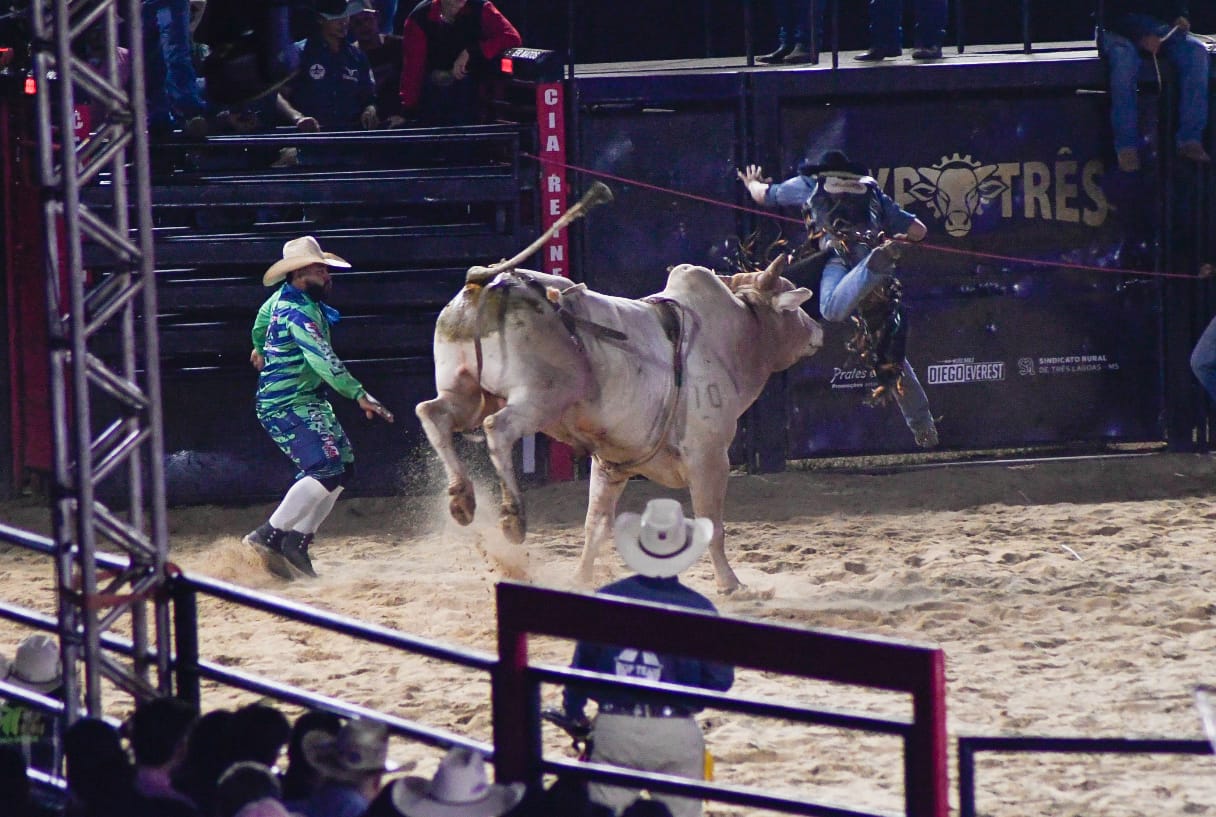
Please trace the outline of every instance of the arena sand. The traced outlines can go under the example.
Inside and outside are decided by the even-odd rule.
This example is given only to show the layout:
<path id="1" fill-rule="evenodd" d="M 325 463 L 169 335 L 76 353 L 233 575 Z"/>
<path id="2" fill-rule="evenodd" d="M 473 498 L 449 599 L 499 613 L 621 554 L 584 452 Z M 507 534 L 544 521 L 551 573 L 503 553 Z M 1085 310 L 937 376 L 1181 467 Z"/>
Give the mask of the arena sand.
<path id="1" fill-rule="evenodd" d="M 724 614 L 906 639 L 943 647 L 947 657 L 949 734 L 1202 738 L 1191 691 L 1196 683 L 1215 681 L 1216 457 L 1157 453 L 1148 456 L 1002 465 L 969 465 L 869 474 L 816 470 L 731 478 L 727 506 L 727 552 L 749 592 L 720 598 L 707 558 L 686 573 L 687 583 L 715 599 Z M 271 507 L 174 509 L 171 514 L 171 556 L 183 568 L 421 636 L 488 652 L 494 650 L 494 583 L 507 577 L 570 590 L 582 539 L 585 481 L 529 491 L 530 536 L 522 548 L 507 544 L 494 528 L 493 503 L 483 492 L 475 525 L 462 529 L 447 520 L 440 486 L 423 496 L 341 500 L 313 550 L 321 579 L 287 584 L 266 575 L 238 538 L 265 518 Z M 208 600 L 201 605 L 203 654 L 211 660 L 485 740 L 491 737 L 488 682 L 476 673 L 316 631 Z M 990 815 L 1121 815 L 1216 814 L 1216 758 L 982 755 L 978 775 L 978 811 Z M 861 809 L 902 812 L 901 748 L 898 741 L 709 711 L 700 718 L 716 761 L 717 779 Z M 736 692 L 851 711 L 909 714 L 907 698 L 740 670 Z M 46 560 L 7 548 L 0 559 L 0 598 L 52 613 L 51 574 Z M 395 738 L 392 756 L 415 773 L 430 774 L 440 752 Z M 0 505 L 8 523 L 45 530 L 45 512 L 36 504 Z M 627 490 L 620 510 L 638 510 L 662 489 L 637 480 Z M 566 664 L 570 644 L 541 641 L 534 651 L 541 660 Z M 228 707 L 250 698 L 207 686 L 205 708 Z M 598 562 L 597 585 L 626 573 L 611 551 Z M 547 752 L 567 754 L 565 737 L 546 727 Z M 742 814 L 741 809 L 711 805 L 709 814 Z M 6 627 L 3 643 L 13 644 L 22 633 Z M 113 695 L 115 714 L 123 715 L 124 699 Z M 559 690 L 546 688 L 546 703 L 556 703 Z"/>

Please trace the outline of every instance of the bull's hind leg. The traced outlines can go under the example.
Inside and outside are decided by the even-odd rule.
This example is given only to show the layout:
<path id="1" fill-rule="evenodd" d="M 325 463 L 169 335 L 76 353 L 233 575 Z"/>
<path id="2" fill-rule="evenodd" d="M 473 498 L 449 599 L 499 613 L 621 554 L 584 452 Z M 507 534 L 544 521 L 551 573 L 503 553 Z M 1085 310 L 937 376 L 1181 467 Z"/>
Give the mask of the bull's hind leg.
<path id="1" fill-rule="evenodd" d="M 526 513 L 522 495 L 515 476 L 513 457 L 514 444 L 524 435 L 537 432 L 542 426 L 542 411 L 552 408 L 551 404 L 541 401 L 539 405 L 522 394 L 517 403 L 514 394 L 505 407 L 484 419 L 483 424 L 489 454 L 500 480 L 502 495 L 500 526 L 505 537 L 511 542 L 517 544 L 522 543 L 527 532 Z"/>
<path id="2" fill-rule="evenodd" d="M 459 388 L 441 390 L 437 398 L 418 404 L 415 410 L 430 444 L 440 457 L 448 479 L 449 511 L 453 519 L 461 525 L 468 525 L 473 521 L 476 505 L 474 487 L 453 445 L 453 434 L 457 431 L 471 430 L 480 424 L 483 402 L 481 392 L 475 380 L 471 376 L 458 382 Z"/>

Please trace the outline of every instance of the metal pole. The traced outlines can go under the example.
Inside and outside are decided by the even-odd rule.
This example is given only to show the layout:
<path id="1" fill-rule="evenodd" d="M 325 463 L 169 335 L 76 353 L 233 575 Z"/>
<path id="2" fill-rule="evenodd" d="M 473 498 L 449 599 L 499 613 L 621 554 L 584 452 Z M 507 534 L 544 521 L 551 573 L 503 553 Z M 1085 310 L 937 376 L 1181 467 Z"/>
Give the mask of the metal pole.
<path id="1" fill-rule="evenodd" d="M 807 28 L 809 39 L 809 48 L 811 55 L 811 64 L 819 64 L 820 51 L 819 42 L 820 42 L 817 10 L 820 0 L 809 0 L 807 13 L 809 19 L 804 21 Z"/>
<path id="2" fill-rule="evenodd" d="M 839 0 L 830 0 L 831 5 L 832 53 L 833 51 L 832 68 L 836 70 L 839 66 L 840 38 Z"/>
<path id="3" fill-rule="evenodd" d="M 1023 39 L 1023 47 L 1024 53 L 1028 54 L 1032 52 L 1032 46 L 1030 26 L 1030 21 L 1031 17 L 1030 10 L 1030 0 L 1022 0 L 1021 10 Z"/>
<path id="4" fill-rule="evenodd" d="M 492 674 L 492 701 L 496 780 L 503 782 L 523 782 L 530 785 L 539 782 L 543 757 L 539 713 L 539 690 L 536 684 L 528 682 L 528 635 L 518 624 L 504 601 L 500 585 L 497 602 L 498 614 L 498 663 Z"/>
<path id="5" fill-rule="evenodd" d="M 99 0 L 84 11 L 68 0 L 35 0 L 30 11 L 35 70 L 39 171 L 44 197 L 44 246 L 54 443 L 52 506 L 58 599 L 58 629 L 65 681 L 65 721 L 72 722 L 82 704 L 90 715 L 103 715 L 102 676 L 136 696 L 155 693 L 147 678 L 155 648 L 161 689 L 167 686 L 166 601 L 159 592 L 167 551 L 156 312 L 153 277 L 149 174 L 147 166 L 140 0 Z M 93 134 L 76 135 L 73 124 L 77 105 L 89 98 L 111 109 Z M 132 661 L 126 666 L 101 650 L 105 632 L 121 626 L 131 631 Z M 110 206 L 91 211 L 81 204 L 81 189 L 107 170 Z M 128 555 L 126 566 L 99 577 L 97 547 L 102 538 Z M 77 56 L 78 40 L 100 34 L 106 56 L 100 72 Z M 129 26 L 130 75 L 125 82 L 117 67 L 119 3 Z M 93 406 L 116 404 L 118 419 L 93 417 Z M 102 503 L 125 494 L 127 507 L 113 511 Z M 131 196 L 136 198 L 136 228 L 130 224 Z M 112 485 L 106 480 L 125 473 L 126 485 Z M 148 599 L 158 607 L 149 617 Z M 117 336 L 120 349 L 109 348 Z M 118 592 L 128 582 L 131 593 Z M 148 637 L 155 622 L 156 638 Z"/>
<path id="6" fill-rule="evenodd" d="M 957 41 L 957 53 L 961 54 L 964 53 L 965 43 L 964 29 L 965 27 L 963 5 L 963 0 L 955 0 L 956 37 Z"/>
<path id="7" fill-rule="evenodd" d="M 575 0 L 568 0 L 567 5 L 567 45 L 566 49 L 567 59 L 567 78 L 573 79 L 575 72 Z"/>
<path id="8" fill-rule="evenodd" d="M 754 67 L 755 63 L 754 40 L 753 41 L 754 27 L 752 0 L 743 0 L 744 28 L 746 63 L 746 67 Z"/>
<path id="9" fill-rule="evenodd" d="M 172 585 L 175 656 L 174 660 L 175 696 L 193 705 L 197 709 L 201 709 L 200 677 L 198 670 L 199 654 L 197 597 L 193 590 L 179 582 Z"/>
<path id="10" fill-rule="evenodd" d="M 975 817 L 975 781 L 974 752 L 969 742 L 964 738 L 960 738 L 957 742 L 957 759 L 959 783 L 959 817 Z"/>

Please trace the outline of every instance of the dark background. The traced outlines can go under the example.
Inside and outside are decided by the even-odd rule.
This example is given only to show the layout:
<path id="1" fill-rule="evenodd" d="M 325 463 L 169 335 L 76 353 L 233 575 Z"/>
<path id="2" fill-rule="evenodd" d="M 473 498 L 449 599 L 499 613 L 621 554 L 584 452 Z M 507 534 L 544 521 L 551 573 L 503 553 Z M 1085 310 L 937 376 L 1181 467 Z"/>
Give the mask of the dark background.
<path id="1" fill-rule="evenodd" d="M 574 32 L 576 61 L 587 62 L 736 56 L 745 53 L 744 30 L 744 3 L 739 0 L 691 0 L 663 3 L 650 1 L 631 3 L 590 0 L 494 0 L 496 4 L 521 31 L 526 45 L 564 51 L 568 40 L 570 5 L 576 6 Z M 963 27 L 967 44 L 1022 43 L 1022 4 L 1017 0 L 955 0 L 951 4 L 947 44 L 956 43 L 955 5 L 963 3 Z M 1092 40 L 1096 2 L 1081 0 L 1030 0 L 1031 36 L 1035 42 Z M 868 47 L 868 0 L 839 0 L 840 40 L 841 50 L 859 50 Z M 764 53 L 774 47 L 776 26 L 771 2 L 760 0 L 752 3 L 755 53 Z M 1195 31 L 1211 31 L 1216 24 L 1216 8 L 1207 3 L 1192 3 L 1192 21 Z M 909 44 L 912 28 L 911 2 L 906 3 L 905 45 Z"/>

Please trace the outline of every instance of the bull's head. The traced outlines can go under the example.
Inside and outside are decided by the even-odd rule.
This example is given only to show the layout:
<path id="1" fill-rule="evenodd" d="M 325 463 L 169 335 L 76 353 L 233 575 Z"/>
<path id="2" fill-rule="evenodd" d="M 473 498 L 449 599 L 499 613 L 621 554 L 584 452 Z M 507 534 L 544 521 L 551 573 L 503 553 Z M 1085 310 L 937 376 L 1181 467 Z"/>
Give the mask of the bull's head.
<path id="1" fill-rule="evenodd" d="M 796 286 L 782 275 L 787 265 L 788 256 L 783 254 L 776 257 L 764 271 L 749 273 L 739 273 L 724 279 L 728 287 L 742 300 L 751 306 L 767 329 L 772 329 L 773 337 L 767 339 L 778 353 L 773 370 L 779 371 L 789 367 L 799 359 L 813 354 L 823 345 L 823 329 L 800 307 L 813 295 L 810 289 Z M 775 320 L 770 322 L 763 318 L 764 310 L 770 310 Z"/>

